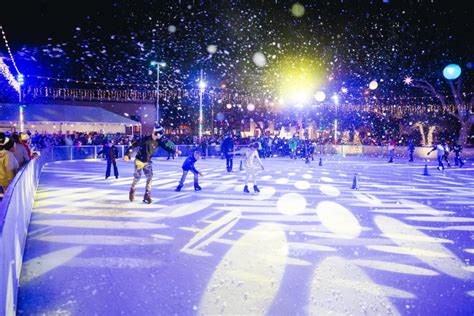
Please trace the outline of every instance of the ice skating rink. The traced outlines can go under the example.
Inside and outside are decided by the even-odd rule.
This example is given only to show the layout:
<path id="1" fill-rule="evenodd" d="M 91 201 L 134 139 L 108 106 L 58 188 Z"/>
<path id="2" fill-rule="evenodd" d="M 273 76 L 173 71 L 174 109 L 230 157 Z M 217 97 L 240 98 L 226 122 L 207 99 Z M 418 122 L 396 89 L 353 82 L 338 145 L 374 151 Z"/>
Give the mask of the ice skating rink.
<path id="1" fill-rule="evenodd" d="M 133 162 L 119 162 L 120 177 L 104 180 L 106 163 L 102 161 L 67 161 L 48 164 L 43 171 L 31 220 L 22 271 L 18 310 L 20 315 L 266 315 L 473 315 L 474 310 L 474 167 L 470 161 L 462 168 L 452 167 L 443 172 L 436 170 L 434 161 L 429 162 L 429 176 L 423 176 L 424 161 L 410 163 L 399 159 L 389 165 L 384 158 L 323 157 L 323 166 L 318 165 L 318 158 L 308 164 L 286 158 L 263 159 L 266 170 L 258 173 L 259 195 L 242 193 L 245 171 L 239 171 L 239 159 L 234 160 L 234 172 L 226 173 L 224 159 L 199 160 L 195 167 L 205 174 L 200 180 L 203 191 L 194 192 L 190 174 L 182 192 L 173 192 L 180 178 L 183 158 L 167 161 L 161 158 L 154 161 L 154 178 L 151 205 L 143 204 L 144 176 L 139 184 L 135 202 L 128 202 L 128 191 L 132 182 Z M 351 189 L 356 173 L 359 190 Z"/>

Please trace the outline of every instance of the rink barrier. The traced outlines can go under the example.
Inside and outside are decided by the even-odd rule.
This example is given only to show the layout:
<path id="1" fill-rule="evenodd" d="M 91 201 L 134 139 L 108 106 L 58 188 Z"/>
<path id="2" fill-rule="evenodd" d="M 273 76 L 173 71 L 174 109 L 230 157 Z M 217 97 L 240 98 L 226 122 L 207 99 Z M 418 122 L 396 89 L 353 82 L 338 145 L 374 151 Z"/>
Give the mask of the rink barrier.
<path id="1" fill-rule="evenodd" d="M 332 155 L 370 157 L 388 157 L 388 151 L 387 146 L 349 145 L 339 145 L 327 144 L 325 145 L 318 145 L 315 149 L 314 155 Z M 88 146 L 56 146 L 50 148 L 53 161 L 66 160 L 91 159 L 97 158 L 97 154 L 102 148 L 102 146 L 86 145 Z M 190 156 L 196 149 L 201 152 L 203 157 L 222 158 L 220 145 L 208 145 L 205 149 L 194 145 L 176 145 L 176 148 L 182 152 L 180 156 L 185 157 Z M 414 153 L 414 158 L 431 159 L 436 159 L 436 152 L 429 155 L 426 154 L 433 147 L 416 147 Z M 395 158 L 409 158 L 408 147 L 404 146 L 397 146 L 395 149 Z M 461 156 L 464 158 L 474 159 L 474 148 L 464 148 Z M 274 156 L 288 156 L 290 151 L 273 148 L 271 151 Z M 117 145 L 119 159 L 123 157 L 129 146 L 121 145 Z M 168 152 L 160 147 L 152 157 L 168 157 Z M 248 147 L 247 145 L 235 145 L 235 151 Z M 453 159 L 454 154 L 450 152 L 450 158 Z"/>
<path id="2" fill-rule="evenodd" d="M 51 161 L 51 157 L 49 151 L 47 151 L 39 157 L 31 161 L 21 168 L 8 187 L 0 204 L 0 259 L 1 263 L 0 270 L 0 315 L 16 315 L 17 297 L 25 244 L 27 237 L 29 224 L 34 201 L 34 198 L 42 168 L 46 162 Z"/>

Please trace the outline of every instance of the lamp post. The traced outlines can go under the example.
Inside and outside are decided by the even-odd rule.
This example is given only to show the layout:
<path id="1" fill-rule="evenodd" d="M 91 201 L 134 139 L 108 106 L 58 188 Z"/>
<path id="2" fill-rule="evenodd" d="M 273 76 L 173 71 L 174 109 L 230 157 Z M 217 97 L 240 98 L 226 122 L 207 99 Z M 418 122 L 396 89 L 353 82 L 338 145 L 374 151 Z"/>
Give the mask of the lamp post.
<path id="1" fill-rule="evenodd" d="M 19 114 L 20 128 L 20 132 L 23 133 L 24 129 L 24 110 L 22 104 L 22 88 L 21 88 L 24 83 L 24 77 L 22 74 L 18 74 L 17 79 L 19 86 Z"/>
<path id="2" fill-rule="evenodd" d="M 166 67 L 166 63 L 164 62 L 151 61 L 151 66 L 156 66 L 157 72 L 157 90 L 156 109 L 156 122 L 159 123 L 160 121 L 160 106 L 159 102 L 160 96 L 160 80 L 159 82 L 160 67 Z"/>
<path id="3" fill-rule="evenodd" d="M 334 101 L 336 111 L 335 112 L 334 129 L 334 143 L 335 145 L 337 144 L 337 140 L 338 122 L 338 114 L 339 96 L 336 94 L 335 93 L 332 97 L 333 103 Z"/>
<path id="4" fill-rule="evenodd" d="M 202 139 L 203 117 L 203 111 L 202 104 L 203 94 L 205 90 L 206 86 L 206 84 L 203 79 L 203 70 L 201 69 L 200 73 L 199 90 L 200 94 L 199 92 L 199 141 L 203 140 Z"/>

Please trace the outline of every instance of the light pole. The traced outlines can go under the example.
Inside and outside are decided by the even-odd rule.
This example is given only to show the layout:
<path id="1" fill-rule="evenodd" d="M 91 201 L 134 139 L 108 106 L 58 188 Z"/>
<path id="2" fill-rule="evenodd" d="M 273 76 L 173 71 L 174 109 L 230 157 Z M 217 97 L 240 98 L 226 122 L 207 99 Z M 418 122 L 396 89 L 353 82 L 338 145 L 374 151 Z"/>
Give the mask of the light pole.
<path id="1" fill-rule="evenodd" d="M 337 140 L 338 122 L 338 114 L 339 96 L 336 94 L 335 93 L 332 97 L 332 99 L 335 105 L 335 112 L 334 129 L 334 144 L 337 144 Z"/>
<path id="2" fill-rule="evenodd" d="M 200 73 L 199 90 L 200 94 L 199 92 L 199 141 L 203 140 L 202 139 L 203 117 L 203 111 L 202 104 L 203 94 L 205 90 L 206 86 L 206 84 L 203 80 L 203 70 L 201 69 Z"/>
<path id="3" fill-rule="evenodd" d="M 24 110 L 22 104 L 22 86 L 24 83 L 24 77 L 22 74 L 18 74 L 17 80 L 19 85 L 19 109 L 20 127 L 20 132 L 23 133 L 24 129 Z"/>
<path id="4" fill-rule="evenodd" d="M 166 67 L 166 63 L 164 62 L 151 61 L 151 66 L 156 66 L 157 72 L 157 90 L 156 109 L 156 121 L 159 125 L 160 119 L 160 106 L 159 102 L 160 96 L 160 80 L 159 82 L 160 67 Z"/>

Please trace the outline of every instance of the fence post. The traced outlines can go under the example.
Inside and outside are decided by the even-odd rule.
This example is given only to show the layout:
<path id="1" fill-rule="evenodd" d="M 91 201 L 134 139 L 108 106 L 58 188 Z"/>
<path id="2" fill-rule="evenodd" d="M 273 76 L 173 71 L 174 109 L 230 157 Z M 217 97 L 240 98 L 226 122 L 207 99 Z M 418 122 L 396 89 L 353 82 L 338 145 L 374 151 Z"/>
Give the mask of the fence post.
<path id="1" fill-rule="evenodd" d="M 94 145 L 94 160 L 97 156 L 97 146 Z"/>
<path id="2" fill-rule="evenodd" d="M 122 157 L 123 159 L 125 155 L 124 152 L 125 145 L 122 145 L 121 148 Z"/>
<path id="3" fill-rule="evenodd" d="M 73 160 L 73 146 L 70 146 L 70 159 L 68 160 Z"/>

